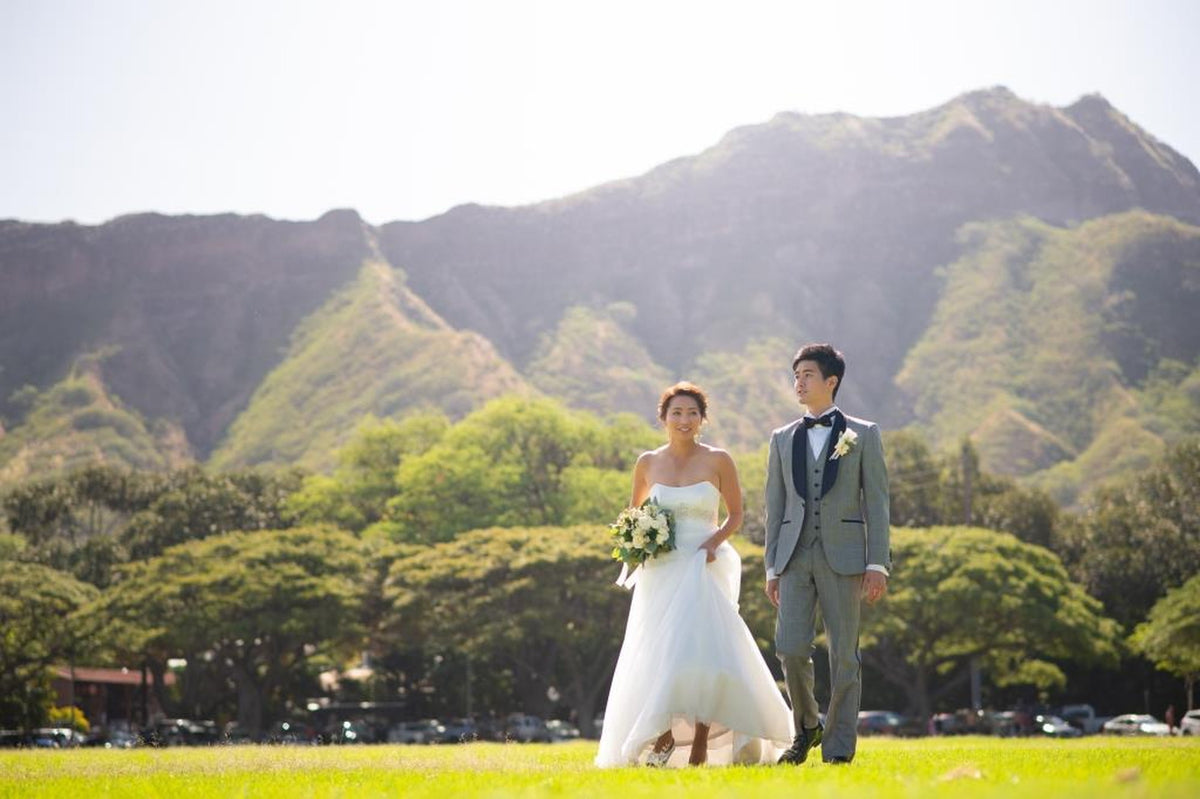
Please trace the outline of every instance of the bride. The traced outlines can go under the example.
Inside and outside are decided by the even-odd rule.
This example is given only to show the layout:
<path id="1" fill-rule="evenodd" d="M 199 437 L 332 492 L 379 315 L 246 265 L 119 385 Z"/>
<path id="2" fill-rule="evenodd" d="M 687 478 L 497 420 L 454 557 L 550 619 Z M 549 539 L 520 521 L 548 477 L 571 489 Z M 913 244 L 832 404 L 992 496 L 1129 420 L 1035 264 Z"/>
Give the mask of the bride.
<path id="1" fill-rule="evenodd" d="M 697 437 L 706 418 L 707 398 L 699 388 L 685 381 L 664 391 L 657 410 L 669 436 L 667 445 L 641 455 L 634 469 L 631 506 L 637 507 L 649 496 L 675 513 L 676 549 L 646 562 L 626 582 L 634 588 L 626 630 L 609 695 L 596 764 L 603 767 L 635 764 L 643 758 L 652 766 L 715 763 L 770 763 L 793 741 L 792 716 L 749 631 L 737 611 L 742 561 L 727 540 L 742 522 L 742 502 L 736 467 L 728 452 L 699 443 Z M 717 524 L 721 499 L 729 511 L 723 524 Z"/>

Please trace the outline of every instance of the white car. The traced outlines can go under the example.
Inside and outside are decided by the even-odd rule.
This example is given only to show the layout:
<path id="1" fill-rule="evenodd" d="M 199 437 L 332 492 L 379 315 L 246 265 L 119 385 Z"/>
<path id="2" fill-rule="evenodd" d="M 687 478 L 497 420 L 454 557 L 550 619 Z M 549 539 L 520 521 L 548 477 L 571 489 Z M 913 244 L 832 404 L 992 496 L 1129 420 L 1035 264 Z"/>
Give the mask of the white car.
<path id="1" fill-rule="evenodd" d="M 1179 722 L 1180 735 L 1200 735 L 1200 709 L 1196 709 L 1187 712 Z"/>
<path id="2" fill-rule="evenodd" d="M 388 743 L 416 744 L 431 744 L 439 741 L 445 732 L 445 728 L 437 720 L 428 719 L 418 721 L 404 722 L 393 725 L 389 730 L 387 736 Z"/>
<path id="3" fill-rule="evenodd" d="M 1107 734 L 1128 735 L 1142 735 L 1165 736 L 1171 734 L 1168 726 L 1149 715 L 1137 714 L 1126 714 L 1115 717 L 1103 725 L 1103 733 Z"/>

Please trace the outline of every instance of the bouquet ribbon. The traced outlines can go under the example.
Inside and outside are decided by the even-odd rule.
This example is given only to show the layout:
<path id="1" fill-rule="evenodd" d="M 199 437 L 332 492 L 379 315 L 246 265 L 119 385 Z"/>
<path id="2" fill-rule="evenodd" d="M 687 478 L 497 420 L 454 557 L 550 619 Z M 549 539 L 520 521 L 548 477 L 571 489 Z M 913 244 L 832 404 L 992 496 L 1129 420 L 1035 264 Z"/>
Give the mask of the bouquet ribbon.
<path id="1" fill-rule="evenodd" d="M 636 585 L 638 578 L 641 565 L 636 566 L 632 571 L 627 563 L 623 563 L 620 574 L 615 582 L 616 585 L 630 590 Z"/>

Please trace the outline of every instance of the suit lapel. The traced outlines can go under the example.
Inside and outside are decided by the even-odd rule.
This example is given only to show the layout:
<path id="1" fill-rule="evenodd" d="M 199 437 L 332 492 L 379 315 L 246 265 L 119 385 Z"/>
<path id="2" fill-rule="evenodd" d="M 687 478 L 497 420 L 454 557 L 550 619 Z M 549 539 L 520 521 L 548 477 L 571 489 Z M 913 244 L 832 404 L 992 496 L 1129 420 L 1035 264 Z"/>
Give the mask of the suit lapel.
<path id="1" fill-rule="evenodd" d="M 808 481 L 806 461 L 808 449 L 807 430 L 801 422 L 787 438 L 791 449 L 791 462 L 793 486 L 798 495 L 807 503 L 807 485 Z"/>
<path id="2" fill-rule="evenodd" d="M 825 464 L 822 476 L 822 497 L 826 496 L 836 481 L 840 459 L 832 458 L 837 441 L 845 431 L 847 426 L 844 415 L 839 411 L 834 414 L 833 423 L 825 450 Z"/>

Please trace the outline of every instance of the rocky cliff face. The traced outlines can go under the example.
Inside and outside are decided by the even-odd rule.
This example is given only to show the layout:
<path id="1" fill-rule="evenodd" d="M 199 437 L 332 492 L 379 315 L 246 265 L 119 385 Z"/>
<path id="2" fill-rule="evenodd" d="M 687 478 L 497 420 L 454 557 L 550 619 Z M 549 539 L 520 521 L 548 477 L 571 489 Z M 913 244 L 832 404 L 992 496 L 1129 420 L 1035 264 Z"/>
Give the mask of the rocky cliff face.
<path id="1" fill-rule="evenodd" d="M 565 396 L 649 397 L 663 377 L 703 377 L 755 407 L 722 429 L 748 431 L 795 411 L 785 380 L 792 346 L 807 340 L 833 340 L 851 359 L 842 403 L 889 426 L 934 420 L 914 398 L 936 357 L 910 358 L 914 347 L 946 340 L 935 331 L 951 288 L 985 307 L 987 268 L 973 281 L 971 264 L 1006 264 L 1008 301 L 1019 302 L 1040 282 L 1019 276 L 1034 260 L 1071 271 L 1074 262 L 1045 249 L 1052 233 L 994 235 L 994 253 L 969 234 L 971 224 L 1022 219 L 1065 231 L 1133 208 L 1194 225 L 1200 222 L 1200 174 L 1193 165 L 1095 95 L 1062 109 L 1025 102 L 1003 88 L 965 94 L 935 109 L 895 119 L 780 114 L 765 124 L 736 129 L 707 151 L 570 197 L 518 208 L 463 206 L 431 219 L 369 227 L 352 211 L 334 211 L 313 222 L 283 222 L 260 217 L 127 216 L 97 227 L 0 222 L 0 415 L 11 437 L 29 407 L 12 394 L 28 384 L 44 391 L 66 379 L 85 354 L 97 364 L 105 390 L 153 427 L 158 419 L 187 432 L 182 446 L 204 459 L 239 429 L 223 450 L 222 464 L 291 458 L 303 441 L 272 454 L 267 422 L 287 405 L 287 428 L 312 426 L 315 440 L 337 442 L 344 433 L 322 429 L 364 409 L 385 415 L 428 404 L 464 413 L 479 396 L 530 385 Z M 1110 354 L 1126 381 L 1135 384 L 1155 372 L 1162 357 L 1186 361 L 1197 353 L 1196 326 L 1189 322 L 1194 274 L 1192 233 L 1146 234 L 1113 245 L 1111 275 L 1096 283 L 1111 295 L 1094 349 Z M 1061 423 L 1004 406 L 944 435 L 1015 429 L 1060 431 Z M 1037 468 L 1085 450 L 1086 441 L 1054 442 L 1021 457 Z M 375 296 L 356 281 L 367 262 L 394 276 L 398 293 Z M 321 326 L 311 320 L 336 320 L 342 291 L 380 316 Z M 357 393 L 339 406 L 339 379 L 353 374 Z M 440 347 L 470 369 L 436 361 Z M 620 374 L 632 375 L 627 389 L 607 385 Z M 470 387 L 490 374 L 498 376 L 480 393 Z M 957 323 L 983 318 L 968 307 Z"/>
<path id="2" fill-rule="evenodd" d="M 102 367 L 109 389 L 150 418 L 172 418 L 183 426 L 193 447 L 202 456 L 211 449 L 244 406 L 266 373 L 280 360 L 295 326 L 356 274 L 370 250 L 370 233 L 353 211 L 335 211 L 308 223 L 281 222 L 261 217 L 170 217 L 150 215 L 123 217 L 101 226 L 4 224 L 0 229 L 0 271 L 5 285 L 0 300 L 0 398 L 27 384 L 43 388 L 60 380 L 80 354 L 106 351 Z"/>
<path id="3" fill-rule="evenodd" d="M 380 244 L 390 261 L 408 270 L 414 289 L 452 324 L 479 330 L 519 364 L 528 360 L 541 332 L 556 323 L 570 304 L 627 301 L 637 306 L 637 331 L 657 360 L 676 373 L 686 373 L 701 352 L 735 348 L 762 336 L 836 341 L 856 366 L 847 387 L 859 407 L 896 424 L 909 419 L 891 383 L 907 351 L 926 327 L 939 291 L 938 269 L 959 257 L 956 229 L 972 220 L 1029 215 L 1060 226 L 1137 207 L 1200 222 L 1200 176 L 1189 162 L 1142 131 L 1100 97 L 1088 97 L 1065 109 L 1026 103 L 1003 88 L 967 94 L 928 112 L 892 119 L 782 114 L 765 124 L 735 130 L 704 154 L 674 161 L 638 178 L 611 184 L 567 198 L 522 208 L 461 207 L 426 222 L 384 225 Z"/>

